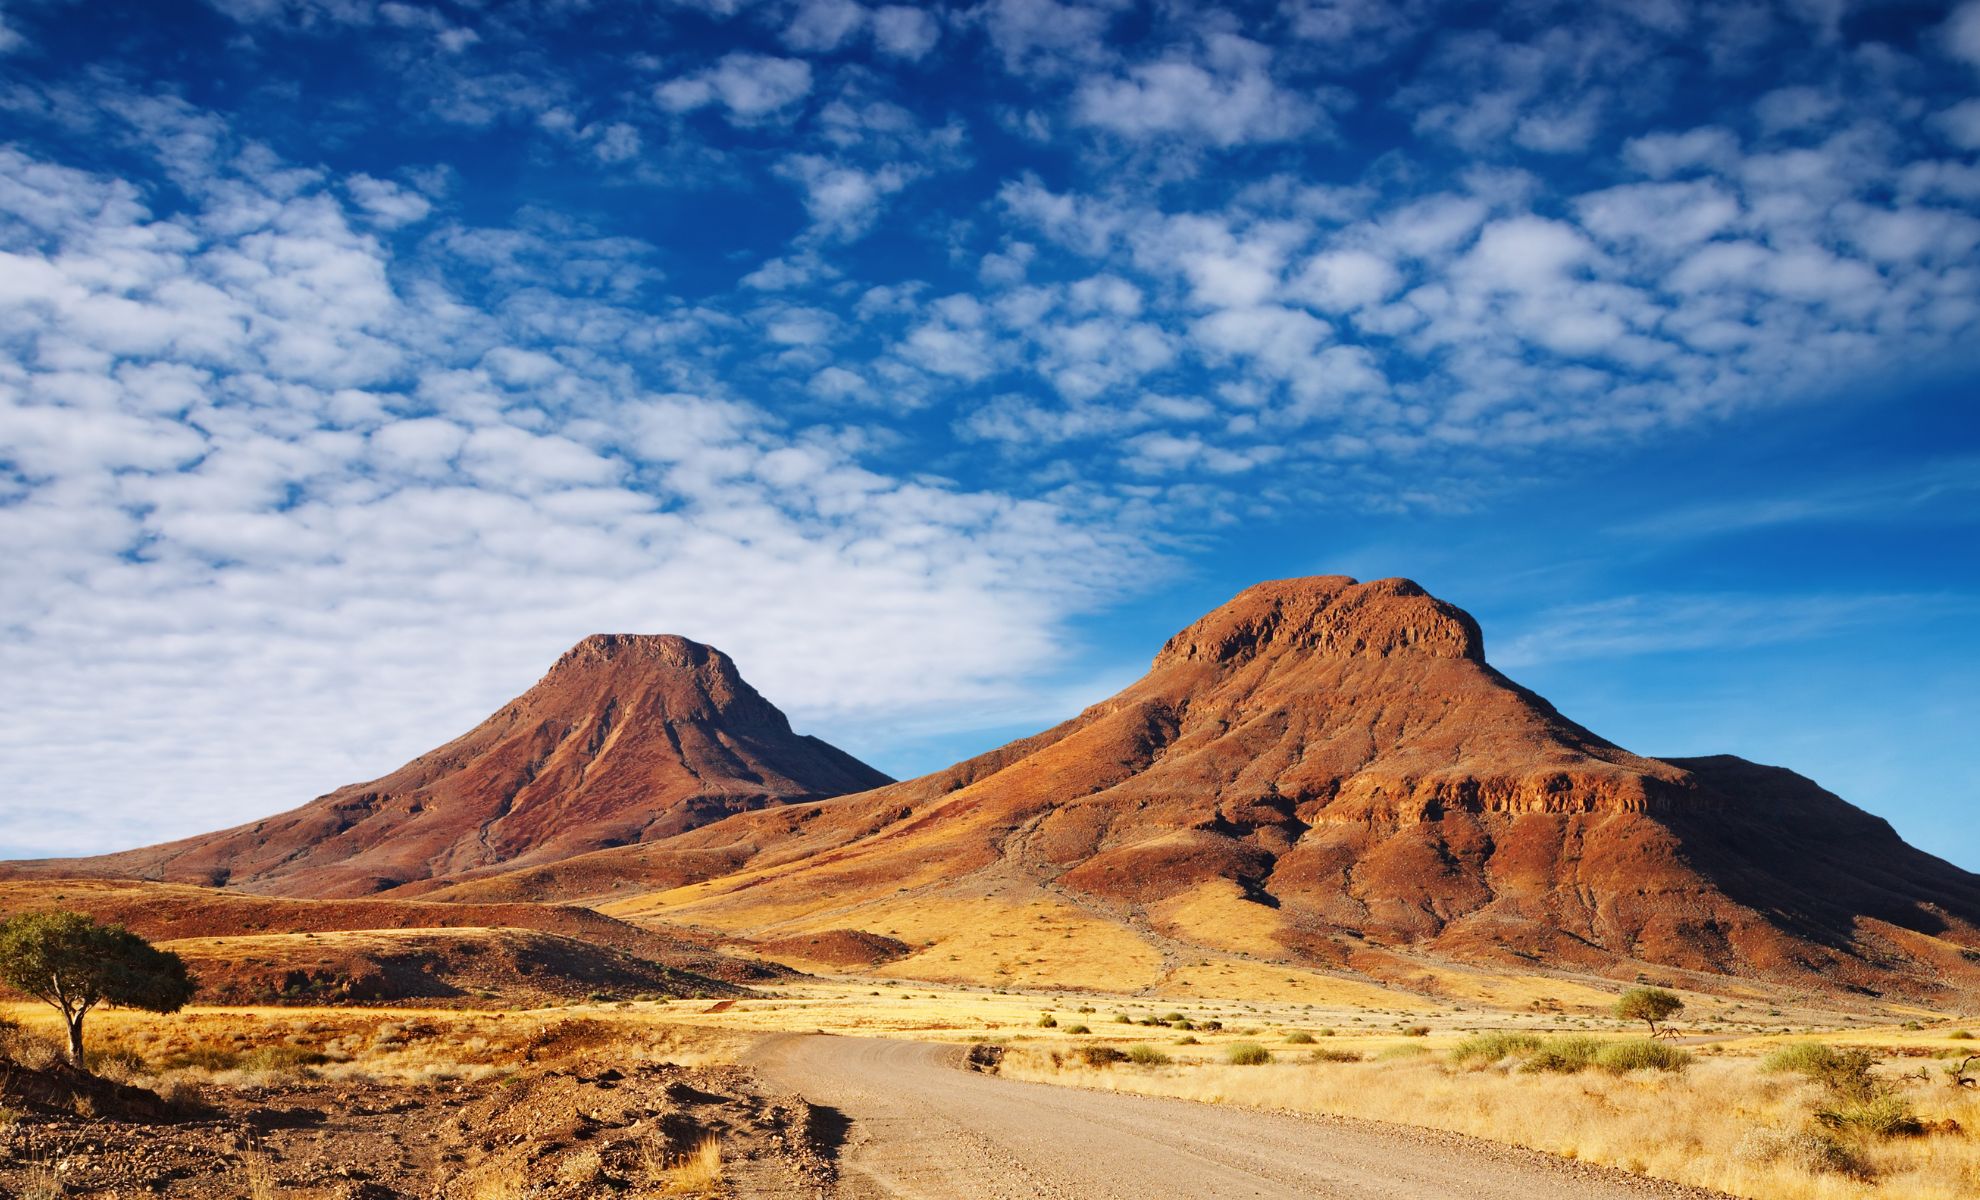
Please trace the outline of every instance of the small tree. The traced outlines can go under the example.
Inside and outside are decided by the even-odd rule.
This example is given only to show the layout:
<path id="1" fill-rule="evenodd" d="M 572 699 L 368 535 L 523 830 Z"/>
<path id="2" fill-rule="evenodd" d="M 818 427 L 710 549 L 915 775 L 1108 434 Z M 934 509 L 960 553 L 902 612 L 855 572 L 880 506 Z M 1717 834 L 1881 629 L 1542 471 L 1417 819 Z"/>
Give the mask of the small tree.
<path id="1" fill-rule="evenodd" d="M 88 1012 L 100 1003 L 164 1013 L 177 1011 L 191 999 L 197 987 L 178 954 L 158 949 L 120 925 L 104 925 L 74 912 L 56 911 L 22 915 L 0 922 L 0 982 L 57 1008 L 67 1026 L 69 1058 L 78 1069 L 84 1068 L 83 1023 Z"/>
<path id="2" fill-rule="evenodd" d="M 1662 1036 L 1665 1031 L 1660 1029 L 1660 1024 L 1685 1007 L 1681 998 L 1666 990 L 1644 987 L 1627 990 L 1617 1001 L 1614 1008 L 1615 1017 L 1624 1020 L 1642 1020 L 1647 1023 L 1652 1037 Z"/>

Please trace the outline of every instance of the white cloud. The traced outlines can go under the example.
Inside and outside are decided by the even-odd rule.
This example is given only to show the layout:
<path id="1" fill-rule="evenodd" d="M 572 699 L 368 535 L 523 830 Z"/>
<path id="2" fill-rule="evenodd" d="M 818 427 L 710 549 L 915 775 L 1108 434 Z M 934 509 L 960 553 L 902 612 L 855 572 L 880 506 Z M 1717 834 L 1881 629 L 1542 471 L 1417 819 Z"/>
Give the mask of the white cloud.
<path id="1" fill-rule="evenodd" d="M 656 101 L 670 112 L 687 112 L 712 104 L 720 104 L 732 120 L 742 123 L 752 123 L 776 117 L 804 98 L 812 88 L 812 69 L 804 60 L 738 52 L 725 55 L 711 68 L 662 83 L 654 91 Z"/>
<path id="2" fill-rule="evenodd" d="M 858 462 L 852 431 L 789 427 L 711 383 L 665 390 L 646 381 L 693 370 L 653 328 L 714 323 L 719 314 L 633 312 L 615 307 L 611 291 L 547 293 L 539 283 L 612 250 L 452 226 L 421 246 L 438 260 L 409 263 L 353 223 L 411 209 L 400 192 L 341 178 L 264 191 L 252 177 L 207 175 L 184 211 L 148 212 L 125 183 L 4 150 L 0 229 L 36 229 L 33 246 L 9 239 L 0 278 L 0 545 L 10 568 L 0 575 L 0 751 L 22 779 L 0 804 L 11 846 L 60 852 L 183 834 L 263 813 L 381 771 L 456 734 L 528 684 L 571 641 L 596 630 L 676 631 L 729 649 L 755 684 L 814 731 L 933 708 L 1030 713 L 1026 679 L 1061 657 L 1057 621 L 1143 570 L 1144 552 L 1050 503 L 891 478 Z M 498 302 L 485 310 L 438 289 L 434 267 L 456 253 L 477 255 Z M 791 307 L 769 321 L 773 339 L 808 343 L 831 321 Z M 83 792 L 116 820 L 88 829 L 50 819 Z M 983 319 L 959 299 L 932 308 L 957 331 Z M 820 382 L 850 390 L 858 377 L 845 370 Z"/>
<path id="3" fill-rule="evenodd" d="M 902 5 L 888 5 L 873 10 L 871 22 L 874 45 L 884 54 L 911 61 L 920 60 L 933 50 L 940 37 L 940 25 L 933 15 L 917 7 Z"/>
<path id="4" fill-rule="evenodd" d="M 1225 147 L 1246 143 L 1286 140 L 1306 132 L 1320 120 L 1320 110 L 1311 100 L 1279 87 L 1270 75 L 1270 52 L 1266 47 L 1231 34 L 1217 33 L 1206 38 L 1199 57 L 1173 58 L 1132 66 L 1122 75 L 1084 80 L 1074 97 L 1075 120 L 1135 139 L 1181 135 Z"/>
<path id="5" fill-rule="evenodd" d="M 1980 99 L 1966 99 L 1934 115 L 1933 123 L 1952 144 L 1966 150 L 1980 150 Z"/>
<path id="6" fill-rule="evenodd" d="M 1056 0 L 986 0 L 970 14 L 983 25 L 1008 70 L 1015 72 L 1054 72 L 1076 63 L 1093 61 L 1106 55 L 1104 38 L 1115 11 L 1125 6 L 1117 0 L 1075 0 L 1069 4 Z"/>
<path id="7" fill-rule="evenodd" d="M 354 201 L 370 215 L 375 223 L 384 228 L 392 229 L 423 221 L 432 211 L 432 203 L 418 192 L 390 182 L 359 173 L 350 177 L 345 184 Z"/>
<path id="8" fill-rule="evenodd" d="M 778 168 L 780 174 L 799 183 L 804 190 L 804 203 L 816 232 L 840 239 L 856 238 L 869 230 L 877 219 L 886 197 L 904 188 L 913 176 L 909 169 L 890 164 L 871 171 L 808 153 L 787 158 Z"/>
<path id="9" fill-rule="evenodd" d="M 1402 276 L 1387 259 L 1359 248 L 1327 251 L 1309 259 L 1289 288 L 1289 294 L 1325 312 L 1343 313 L 1383 301 L 1395 293 L 1401 285 Z"/>
<path id="10" fill-rule="evenodd" d="M 790 48 L 804 52 L 829 52 L 839 48 L 862 29 L 868 18 L 867 10 L 854 0 L 800 0 L 792 17 L 781 33 L 781 39 Z"/>
<path id="11" fill-rule="evenodd" d="M 1660 179 L 1698 168 L 1727 168 L 1736 161 L 1739 150 L 1738 140 L 1729 130 L 1707 126 L 1679 133 L 1654 133 L 1633 138 L 1624 145 L 1624 158 L 1639 171 L 1653 178 Z"/>
<path id="12" fill-rule="evenodd" d="M 1948 54 L 1974 67 L 1980 67 L 1980 0 L 1966 0 L 1948 18 L 1941 30 L 1942 43 Z"/>

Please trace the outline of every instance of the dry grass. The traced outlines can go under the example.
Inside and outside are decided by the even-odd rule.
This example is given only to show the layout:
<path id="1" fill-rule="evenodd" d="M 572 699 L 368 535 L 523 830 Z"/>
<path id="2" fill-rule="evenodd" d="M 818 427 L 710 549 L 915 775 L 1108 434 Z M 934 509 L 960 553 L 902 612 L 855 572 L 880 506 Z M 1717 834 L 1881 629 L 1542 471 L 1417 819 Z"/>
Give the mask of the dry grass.
<path id="1" fill-rule="evenodd" d="M 712 1135 L 705 1135 L 695 1145 L 684 1151 L 671 1153 L 660 1147 L 649 1144 L 644 1150 L 643 1165 L 647 1184 L 663 1196 L 710 1196 L 720 1191 L 723 1178 L 723 1163 L 719 1139 Z"/>
<path id="2" fill-rule="evenodd" d="M 1950 1087 L 1935 1073 L 1881 1066 L 1880 1078 L 1932 1131 L 1912 1138 L 1826 1128 L 1816 1116 L 1830 1101 L 1824 1088 L 1798 1078 L 1765 1071 L 1757 1056 L 1703 1055 L 1686 1071 L 1521 1073 L 1511 1058 L 1486 1066 L 1453 1066 L 1443 1054 L 1361 1062 L 1293 1061 L 1243 1067 L 1208 1062 L 1097 1071 L 1035 1049 L 1007 1053 L 1002 1073 L 1012 1077 L 1209 1102 L 1332 1114 L 1441 1128 L 1763 1200 L 1965 1200 L 1980 1193 L 1980 1090 Z"/>

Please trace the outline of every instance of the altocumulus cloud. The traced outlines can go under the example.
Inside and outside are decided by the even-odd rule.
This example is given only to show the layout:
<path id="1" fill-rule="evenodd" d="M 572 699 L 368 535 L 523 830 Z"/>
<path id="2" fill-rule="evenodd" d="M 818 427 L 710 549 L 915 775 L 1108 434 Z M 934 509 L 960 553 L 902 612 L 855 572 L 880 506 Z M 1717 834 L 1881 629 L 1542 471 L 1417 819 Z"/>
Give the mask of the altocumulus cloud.
<path id="1" fill-rule="evenodd" d="M 400 0 L 153 0 L 114 45 L 92 34 L 99 7 L 43 1 L 4 8 L 0 235 L 0 736 L 13 785 L 0 810 L 17 848 L 103 845 L 78 797 L 109 797 L 128 841 L 249 815 L 383 768 L 461 728 L 588 631 L 665 629 L 717 642 L 796 716 L 864 751 L 912 725 L 1064 710 L 1040 681 L 1079 657 L 1066 624 L 1175 569 L 1205 529 L 1247 520 L 1461 507 L 1542 463 L 1809 402 L 1875 377 L 1973 366 L 1980 266 L 1980 0 L 1923 11 L 1791 2 L 1476 5 L 1326 0 L 1221 7 L 1104 0 L 981 0 L 944 6 L 801 0 L 463 6 Z M 1551 614 L 1558 644 L 1601 655 L 1679 637 L 1650 617 L 1655 600 Z M 1782 628 L 1813 638 L 1870 610 L 1824 595 Z M 1670 610 L 1770 637 L 1762 622 L 1665 596 Z"/>
<path id="2" fill-rule="evenodd" d="M 469 306 L 443 284 L 449 255 L 476 231 L 437 230 L 414 261 L 400 260 L 377 232 L 427 219 L 427 199 L 362 175 L 341 178 L 249 156 L 215 125 L 197 152 L 165 135 L 199 114 L 137 102 L 119 106 L 177 149 L 173 167 L 189 201 L 164 212 L 120 179 L 1 150 L 0 441 L 7 447 L 0 539 L 10 565 L 0 584 L 8 636 L 0 648 L 0 749 L 23 778 L 0 810 L 16 849 L 61 849 L 100 837 L 84 798 L 108 791 L 125 798 L 123 841 L 242 815 L 394 762 L 521 688 L 580 630 L 672 630 L 718 642 L 776 699 L 815 722 L 1014 703 L 1014 685 L 1055 653 L 1054 621 L 1140 570 L 1141 554 L 1116 536 L 1076 528 L 1053 503 L 880 475 L 862 467 L 845 431 L 792 427 L 707 379 L 682 347 L 703 336 L 692 313 L 668 321 L 558 289 L 560 245 L 538 241 L 507 263 L 509 300 Z M 793 312 L 775 336 L 807 341 L 820 314 Z"/>

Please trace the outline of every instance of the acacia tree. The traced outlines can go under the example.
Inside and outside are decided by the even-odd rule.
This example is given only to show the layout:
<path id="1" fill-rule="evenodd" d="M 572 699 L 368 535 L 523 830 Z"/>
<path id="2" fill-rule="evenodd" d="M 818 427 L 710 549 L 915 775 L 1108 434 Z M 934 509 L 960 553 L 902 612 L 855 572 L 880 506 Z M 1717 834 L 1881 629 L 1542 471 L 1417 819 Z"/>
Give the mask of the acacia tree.
<path id="1" fill-rule="evenodd" d="M 100 1003 L 163 1013 L 177 1011 L 190 1000 L 197 988 L 180 956 L 157 948 L 120 925 L 104 925 L 77 912 L 55 911 L 17 916 L 0 923 L 0 982 L 53 1006 L 62 1014 L 67 1028 L 69 1057 L 76 1068 L 84 1068 L 83 1023 L 88 1013 Z"/>
<path id="2" fill-rule="evenodd" d="M 1623 1020 L 1643 1020 L 1648 1024 L 1652 1037 L 1660 1036 L 1664 1031 L 1659 1028 L 1659 1024 L 1686 1007 L 1682 999 L 1673 993 L 1662 989 L 1645 987 L 1629 989 L 1617 1001 L 1614 1010 L 1616 1017 Z"/>

